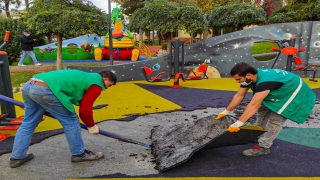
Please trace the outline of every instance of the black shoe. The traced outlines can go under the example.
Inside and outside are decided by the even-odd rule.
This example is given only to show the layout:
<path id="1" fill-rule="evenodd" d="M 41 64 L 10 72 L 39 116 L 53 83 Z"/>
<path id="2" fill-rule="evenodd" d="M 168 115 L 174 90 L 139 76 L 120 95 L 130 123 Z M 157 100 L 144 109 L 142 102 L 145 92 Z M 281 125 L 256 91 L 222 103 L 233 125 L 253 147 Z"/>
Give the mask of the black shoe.
<path id="1" fill-rule="evenodd" d="M 18 159 L 10 158 L 10 166 L 11 168 L 15 168 L 18 167 L 31 160 L 35 157 L 34 156 L 31 152 L 31 154 L 27 154 L 27 156 L 23 159 Z"/>
<path id="2" fill-rule="evenodd" d="M 103 152 L 100 152 L 94 153 L 88 150 L 85 150 L 83 154 L 75 156 L 74 154 L 71 158 L 71 162 L 79 162 L 88 161 L 92 161 L 100 159 L 104 157 Z"/>

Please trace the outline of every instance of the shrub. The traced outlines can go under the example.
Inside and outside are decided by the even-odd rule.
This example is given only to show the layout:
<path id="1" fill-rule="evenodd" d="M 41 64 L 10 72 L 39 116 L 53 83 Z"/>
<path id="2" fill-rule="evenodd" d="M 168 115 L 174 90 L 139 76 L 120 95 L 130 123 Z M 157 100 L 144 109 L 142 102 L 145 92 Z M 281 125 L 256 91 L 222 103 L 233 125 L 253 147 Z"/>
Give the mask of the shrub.
<path id="1" fill-rule="evenodd" d="M 162 48 L 160 49 L 165 50 L 167 50 L 167 45 L 169 44 L 165 43 L 162 43 Z"/>
<path id="2" fill-rule="evenodd" d="M 4 48 L 0 50 L 5 51 L 6 51 L 8 55 L 8 60 L 10 65 L 16 61 L 19 60 L 21 53 L 22 49 L 21 51 L 20 41 L 19 40 L 25 27 L 22 23 L 17 20 L 6 18 L 0 18 L 0 39 L 3 40 L 5 35 L 6 30 L 7 31 L 10 31 L 10 37 L 8 42 Z M 3 43 L 1 42 L 0 42 L 1 45 Z"/>

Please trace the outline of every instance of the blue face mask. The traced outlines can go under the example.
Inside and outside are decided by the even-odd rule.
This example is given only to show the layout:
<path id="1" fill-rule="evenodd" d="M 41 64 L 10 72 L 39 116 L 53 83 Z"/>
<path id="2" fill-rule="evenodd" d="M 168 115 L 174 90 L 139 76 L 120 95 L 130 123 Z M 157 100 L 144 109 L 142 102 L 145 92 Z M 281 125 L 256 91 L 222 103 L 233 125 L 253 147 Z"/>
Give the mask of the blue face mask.
<path id="1" fill-rule="evenodd" d="M 252 82 L 252 80 L 249 81 L 251 82 L 245 82 L 247 81 L 246 76 L 244 81 L 239 83 L 240 84 L 243 86 L 247 86 L 251 84 Z"/>

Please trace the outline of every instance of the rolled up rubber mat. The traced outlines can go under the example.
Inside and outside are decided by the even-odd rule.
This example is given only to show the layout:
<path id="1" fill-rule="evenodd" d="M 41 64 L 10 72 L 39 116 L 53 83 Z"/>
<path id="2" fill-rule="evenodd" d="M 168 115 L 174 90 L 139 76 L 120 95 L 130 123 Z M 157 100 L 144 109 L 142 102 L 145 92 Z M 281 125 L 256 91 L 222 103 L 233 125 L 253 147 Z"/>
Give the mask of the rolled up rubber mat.
<path id="1" fill-rule="evenodd" d="M 151 140 L 152 138 L 151 150 L 156 162 L 156 169 L 161 172 L 163 172 L 185 162 L 196 152 L 204 148 L 217 148 L 226 146 L 230 146 L 246 144 L 254 141 L 262 134 L 267 131 L 259 126 L 251 125 L 241 127 L 241 130 L 235 133 L 231 133 L 227 131 L 228 126 L 234 122 L 230 116 L 226 116 L 220 120 L 215 120 L 216 115 L 210 115 L 212 116 L 205 117 L 192 122 L 177 124 L 170 127 L 163 127 L 159 126 L 152 129 L 151 132 Z"/>

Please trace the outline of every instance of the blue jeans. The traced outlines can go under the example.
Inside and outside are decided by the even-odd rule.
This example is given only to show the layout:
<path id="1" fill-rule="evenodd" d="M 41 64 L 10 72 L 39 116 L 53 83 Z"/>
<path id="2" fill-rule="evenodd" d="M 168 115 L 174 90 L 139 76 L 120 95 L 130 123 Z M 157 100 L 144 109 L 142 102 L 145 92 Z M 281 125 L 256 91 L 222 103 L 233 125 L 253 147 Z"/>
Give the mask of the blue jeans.
<path id="1" fill-rule="evenodd" d="M 42 120 L 43 114 L 47 111 L 52 115 L 60 122 L 63 127 L 69 147 L 70 151 L 72 155 L 79 155 L 83 153 L 85 149 L 81 134 L 79 119 L 76 113 L 71 112 L 64 107 L 48 87 L 41 86 L 28 82 L 27 82 L 23 88 L 22 93 L 25 105 L 25 114 L 24 119 L 17 132 L 14 142 L 12 153 L 12 158 L 18 159 L 22 159 L 26 157 L 27 152 L 29 148 L 30 142 L 35 129 Z"/>
<path id="2" fill-rule="evenodd" d="M 32 59 L 35 64 L 39 63 L 37 60 L 35 55 L 33 51 L 24 51 L 23 55 L 22 55 L 20 60 L 18 64 L 23 64 L 26 57 L 29 55 Z"/>

